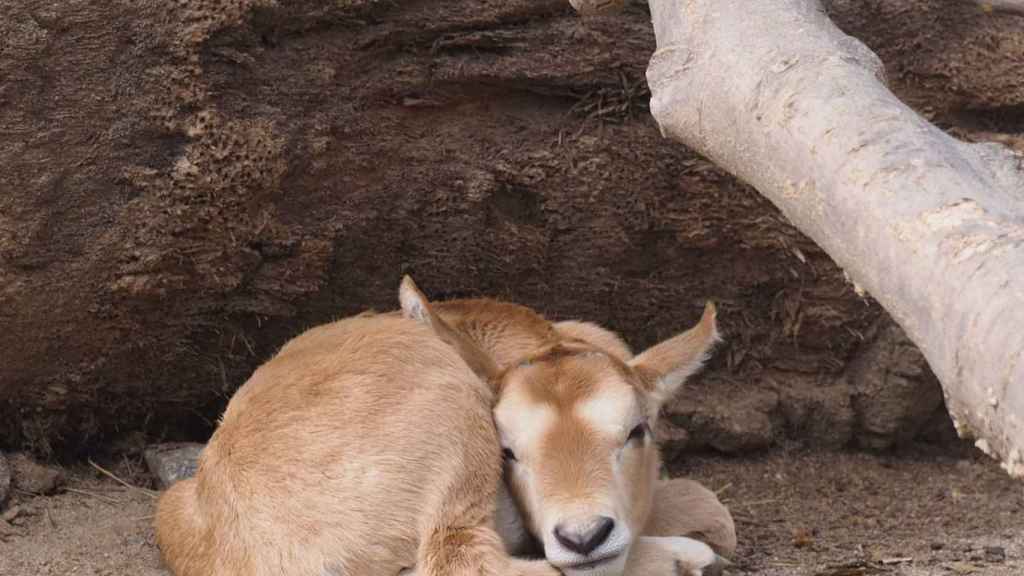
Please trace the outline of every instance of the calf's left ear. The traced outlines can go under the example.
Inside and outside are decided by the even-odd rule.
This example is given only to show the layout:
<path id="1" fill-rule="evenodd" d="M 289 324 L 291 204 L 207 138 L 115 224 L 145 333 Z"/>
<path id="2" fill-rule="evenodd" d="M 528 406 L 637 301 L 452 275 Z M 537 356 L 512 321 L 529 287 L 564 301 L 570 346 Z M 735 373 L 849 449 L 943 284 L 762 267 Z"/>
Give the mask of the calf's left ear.
<path id="1" fill-rule="evenodd" d="M 454 348 L 472 371 L 482 380 L 489 382 L 497 378 L 499 371 L 492 358 L 473 342 L 468 335 L 454 328 L 434 309 L 429 300 L 420 290 L 410 276 L 405 275 L 400 285 L 399 298 L 404 317 L 424 324 L 430 327 L 439 338 Z"/>
<path id="2" fill-rule="evenodd" d="M 677 391 L 685 380 L 701 369 L 715 343 L 720 341 L 716 319 L 716 307 L 709 301 L 698 324 L 686 331 L 660 343 L 648 349 L 631 360 L 629 364 L 646 378 L 652 387 L 647 391 L 655 406 L 659 407 Z"/>

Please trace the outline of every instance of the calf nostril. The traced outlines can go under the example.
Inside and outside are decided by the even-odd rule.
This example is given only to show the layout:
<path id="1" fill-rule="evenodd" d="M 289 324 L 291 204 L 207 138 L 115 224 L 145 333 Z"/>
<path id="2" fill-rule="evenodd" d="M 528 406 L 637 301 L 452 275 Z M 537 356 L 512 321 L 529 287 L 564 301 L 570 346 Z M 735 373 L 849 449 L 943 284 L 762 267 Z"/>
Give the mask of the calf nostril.
<path id="1" fill-rule="evenodd" d="M 603 544 L 608 538 L 615 528 L 615 522 L 611 517 L 599 516 L 577 525 L 562 523 L 557 525 L 554 529 L 554 536 L 559 543 L 568 549 L 584 556 L 588 555 Z"/>
<path id="2" fill-rule="evenodd" d="M 597 525 L 593 531 L 593 533 L 590 537 L 590 542 L 593 546 L 592 549 L 596 548 L 605 542 L 615 528 L 615 521 L 611 518 L 602 516 L 598 521 Z"/>

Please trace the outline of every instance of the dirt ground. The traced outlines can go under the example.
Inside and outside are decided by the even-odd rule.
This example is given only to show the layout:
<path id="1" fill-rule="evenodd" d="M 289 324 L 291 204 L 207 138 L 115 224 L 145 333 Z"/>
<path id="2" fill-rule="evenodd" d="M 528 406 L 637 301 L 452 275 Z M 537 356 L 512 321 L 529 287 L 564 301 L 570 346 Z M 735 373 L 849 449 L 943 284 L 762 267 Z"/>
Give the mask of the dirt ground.
<path id="1" fill-rule="evenodd" d="M 957 455 L 918 448 L 895 455 L 878 456 L 861 453 L 775 453 L 761 457 L 726 459 L 718 457 L 691 458 L 673 473 L 693 477 L 715 490 L 732 511 L 737 525 L 739 548 L 736 560 L 739 573 L 769 576 L 854 576 L 873 574 L 916 576 L 971 574 L 996 576 L 1024 574 L 1024 485 L 1008 478 L 993 462 L 969 450 Z"/>
<path id="2" fill-rule="evenodd" d="M 1014 576 L 1024 573 L 1024 486 L 1007 478 L 994 463 L 977 455 L 926 452 L 919 448 L 893 456 L 779 450 L 761 457 L 729 458 L 710 456 L 691 457 L 673 473 L 696 478 L 718 492 L 735 514 L 740 545 L 733 573 L 772 576 L 854 576 L 885 573 L 895 576 L 957 575 Z M 84 466 L 70 471 L 66 492 L 46 498 L 16 493 L 13 504 L 21 512 L 6 526 L 0 523 L 0 575 L 9 576 L 63 574 L 87 576 L 163 576 L 151 526 L 154 497 L 143 490 L 126 488 Z M 113 470 L 140 485 L 148 479 L 125 463 Z"/>

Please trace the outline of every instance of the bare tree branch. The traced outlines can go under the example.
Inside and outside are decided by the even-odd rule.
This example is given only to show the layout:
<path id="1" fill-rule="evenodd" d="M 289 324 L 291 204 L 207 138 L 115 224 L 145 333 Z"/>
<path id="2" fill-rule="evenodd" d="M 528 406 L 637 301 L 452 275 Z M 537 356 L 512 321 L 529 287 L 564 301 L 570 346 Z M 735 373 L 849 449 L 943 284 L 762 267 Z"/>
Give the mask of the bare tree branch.
<path id="1" fill-rule="evenodd" d="M 756 187 L 823 248 L 891 313 L 923 352 L 942 383 L 948 407 L 960 434 L 999 460 L 1010 474 L 1024 478 L 1024 177 L 1021 157 L 996 144 L 968 144 L 951 138 L 898 100 L 884 85 L 882 63 L 865 45 L 838 30 L 815 0 L 649 0 L 658 45 L 648 70 L 653 114 L 665 135 L 688 145 Z"/>

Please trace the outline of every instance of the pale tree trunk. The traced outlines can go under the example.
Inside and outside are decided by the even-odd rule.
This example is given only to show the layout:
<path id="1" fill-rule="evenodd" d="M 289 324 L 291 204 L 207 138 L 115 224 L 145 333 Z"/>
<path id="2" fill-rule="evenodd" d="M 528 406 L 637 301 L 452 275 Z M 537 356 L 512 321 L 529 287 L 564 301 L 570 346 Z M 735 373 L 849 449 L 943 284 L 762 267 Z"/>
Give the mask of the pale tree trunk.
<path id="1" fill-rule="evenodd" d="M 649 0 L 658 47 L 646 72 L 652 93 L 651 110 L 664 135 L 684 143 L 757 188 L 801 230 L 824 248 L 858 285 L 870 292 L 894 317 L 923 352 L 942 383 L 948 407 L 960 434 L 997 459 L 1012 476 L 1024 477 L 1024 175 L 1021 158 L 998 144 L 968 144 L 949 137 L 898 100 L 885 86 L 881 61 L 866 47 L 834 26 L 816 0 Z"/>

